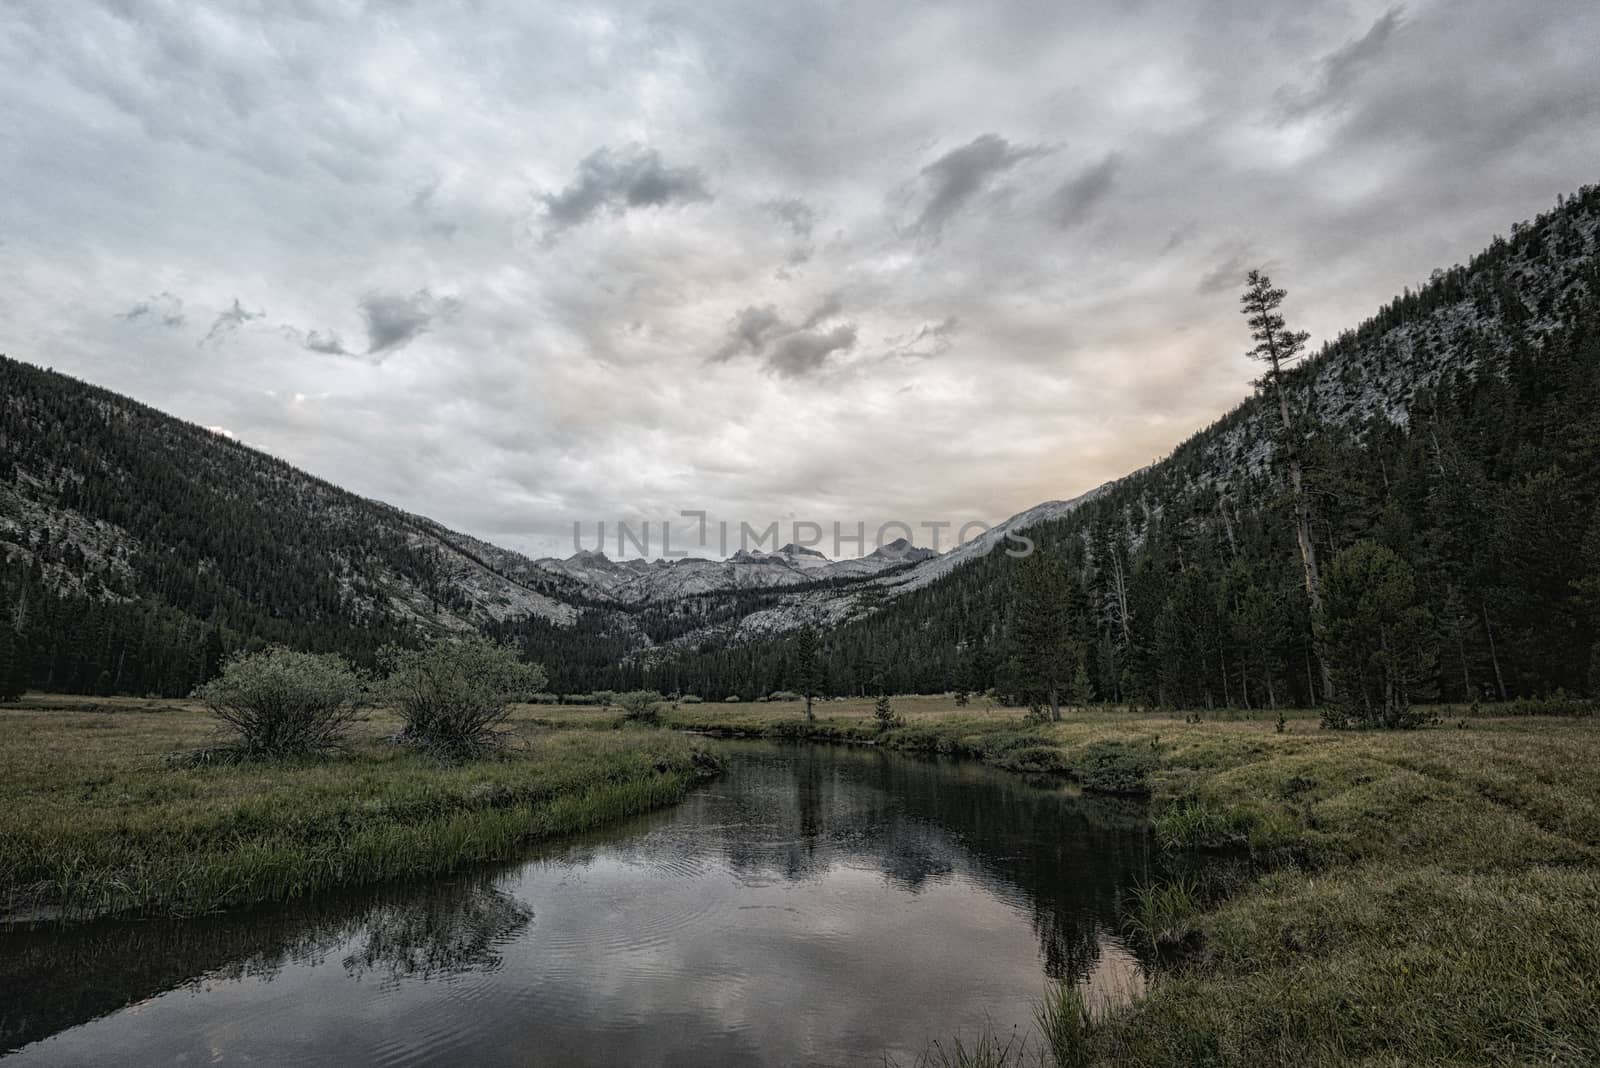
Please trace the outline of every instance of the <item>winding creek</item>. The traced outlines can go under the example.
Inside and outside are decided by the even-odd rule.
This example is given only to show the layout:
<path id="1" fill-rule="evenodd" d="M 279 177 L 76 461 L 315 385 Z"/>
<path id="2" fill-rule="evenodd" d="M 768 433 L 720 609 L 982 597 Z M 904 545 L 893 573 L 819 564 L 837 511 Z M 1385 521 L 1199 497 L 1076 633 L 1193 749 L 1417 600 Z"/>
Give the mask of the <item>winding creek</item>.
<path id="1" fill-rule="evenodd" d="M 519 862 L 455 877 L 186 922 L 124 922 L 0 934 L 0 1047 L 9 1065 L 212 1063 L 650 1065 L 907 1063 L 933 1037 L 1030 1028 L 1032 1004 L 1050 976 L 1083 983 L 1093 997 L 1127 997 L 1142 981 L 1137 963 L 1115 934 L 1118 896 L 1145 877 L 1151 854 L 1142 807 L 1077 795 L 970 763 L 916 758 L 864 748 L 732 742 L 730 772 L 674 808 L 550 846 Z"/>

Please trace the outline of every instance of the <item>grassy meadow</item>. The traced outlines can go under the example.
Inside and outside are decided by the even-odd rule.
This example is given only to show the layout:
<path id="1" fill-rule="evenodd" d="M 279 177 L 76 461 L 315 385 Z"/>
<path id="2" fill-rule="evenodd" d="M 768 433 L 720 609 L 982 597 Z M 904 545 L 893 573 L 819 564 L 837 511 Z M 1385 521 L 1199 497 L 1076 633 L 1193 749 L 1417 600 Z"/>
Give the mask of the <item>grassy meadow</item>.
<path id="1" fill-rule="evenodd" d="M 217 740 L 215 723 L 200 706 L 183 701 L 33 695 L 0 710 L 0 916 L 77 919 L 112 913 L 181 915 L 311 894 L 328 888 L 446 872 L 476 862 L 506 858 L 531 840 L 593 826 L 679 801 L 705 765 L 693 740 L 672 732 L 645 729 L 553 730 L 537 724 L 519 707 L 509 725 L 512 743 L 501 756 L 450 766 L 389 742 L 399 722 L 384 709 L 363 714 L 347 752 L 327 758 L 190 765 L 172 756 L 197 751 Z"/>

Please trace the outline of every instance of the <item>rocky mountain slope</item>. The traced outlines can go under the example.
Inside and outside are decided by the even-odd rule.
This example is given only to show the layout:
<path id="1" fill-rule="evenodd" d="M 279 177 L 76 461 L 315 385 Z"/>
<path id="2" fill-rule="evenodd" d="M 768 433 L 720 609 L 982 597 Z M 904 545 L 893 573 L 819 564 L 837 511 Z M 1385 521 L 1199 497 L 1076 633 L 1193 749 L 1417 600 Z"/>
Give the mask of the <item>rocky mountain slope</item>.
<path id="1" fill-rule="evenodd" d="M 422 631 L 459 631 L 530 615 L 562 626 L 574 623 L 576 586 L 519 556 L 381 503 L 358 497 L 250 448 L 102 389 L 16 361 L 0 357 L 0 585 L 11 617 L 30 630 L 63 604 L 122 605 L 129 611 L 109 614 L 144 629 L 134 605 L 189 620 L 197 631 L 221 627 L 234 643 L 256 637 L 319 647 L 360 634 L 380 638 Z"/>

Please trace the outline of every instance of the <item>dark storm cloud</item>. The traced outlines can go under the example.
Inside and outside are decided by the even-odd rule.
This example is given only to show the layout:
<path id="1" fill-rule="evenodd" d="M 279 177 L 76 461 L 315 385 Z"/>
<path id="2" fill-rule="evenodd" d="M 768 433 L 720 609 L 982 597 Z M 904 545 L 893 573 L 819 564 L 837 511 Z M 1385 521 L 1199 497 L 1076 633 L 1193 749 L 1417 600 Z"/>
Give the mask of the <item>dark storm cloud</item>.
<path id="1" fill-rule="evenodd" d="M 916 232 L 936 235 L 946 221 L 989 185 L 993 179 L 1023 161 L 1044 154 L 1045 149 L 1035 146 L 1017 146 L 995 133 L 985 133 L 967 144 L 947 152 L 919 172 L 926 191 L 926 199 L 913 227 Z"/>
<path id="2" fill-rule="evenodd" d="M 437 298 L 426 288 L 407 296 L 393 293 L 374 293 L 363 299 L 359 307 L 365 319 L 368 339 L 366 356 L 377 357 L 404 347 L 442 318 L 449 318 L 460 311 L 460 303 L 455 298 Z"/>
<path id="3" fill-rule="evenodd" d="M 249 322 L 265 318 L 265 311 L 251 312 L 244 308 L 238 299 L 234 298 L 231 306 L 218 315 L 207 334 L 201 339 L 200 344 L 219 343 L 236 334 L 240 327 Z"/>
<path id="4" fill-rule="evenodd" d="M 1326 108 L 1336 106 L 1347 98 L 1362 77 L 1380 58 L 1403 23 L 1404 8 L 1397 6 L 1389 9 L 1373 23 L 1364 35 L 1348 42 L 1323 58 L 1318 65 L 1316 79 L 1308 86 L 1297 89 L 1286 86 L 1279 90 L 1278 98 L 1282 117 L 1291 121 Z"/>
<path id="5" fill-rule="evenodd" d="M 173 328 L 182 327 L 186 321 L 182 300 L 169 292 L 164 291 L 137 303 L 117 317 L 130 322 L 141 320 L 159 323 L 162 327 Z"/>
<path id="6" fill-rule="evenodd" d="M 545 233 L 547 238 L 585 222 L 602 210 L 621 213 L 633 208 L 656 207 L 710 200 L 712 196 L 704 174 L 697 168 L 667 166 L 657 150 L 639 145 L 630 145 L 620 149 L 601 147 L 580 162 L 575 180 L 561 191 L 539 197 L 545 206 Z"/>
<path id="7" fill-rule="evenodd" d="M 1069 179 L 1056 190 L 1051 199 L 1051 213 L 1056 222 L 1064 227 L 1075 226 L 1085 221 L 1096 206 L 1106 198 L 1114 186 L 1121 163 L 1120 157 L 1114 152 L 1106 155 L 1102 160 Z"/>

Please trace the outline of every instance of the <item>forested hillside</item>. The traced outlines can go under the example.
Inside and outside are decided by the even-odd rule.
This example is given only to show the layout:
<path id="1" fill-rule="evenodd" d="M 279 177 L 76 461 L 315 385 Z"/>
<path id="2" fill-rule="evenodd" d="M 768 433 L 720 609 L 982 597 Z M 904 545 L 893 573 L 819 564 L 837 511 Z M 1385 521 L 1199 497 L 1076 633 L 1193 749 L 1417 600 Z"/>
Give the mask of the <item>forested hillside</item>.
<path id="1" fill-rule="evenodd" d="M 0 357 L 0 600 L 19 637 L 29 686 L 82 692 L 182 694 L 212 673 L 220 657 L 234 648 L 276 642 L 313 650 L 340 650 L 364 661 L 384 642 L 530 615 L 569 624 L 576 612 L 556 598 L 570 586 L 520 557 L 322 482 L 274 458 L 94 386 Z"/>
<path id="2" fill-rule="evenodd" d="M 1287 440 L 1260 394 L 1176 449 L 1171 458 L 1106 487 L 1063 518 L 1029 529 L 1042 548 L 1070 562 L 1082 677 L 1078 698 L 1178 705 L 1314 703 L 1322 694 L 1282 463 L 1286 440 L 1304 464 L 1313 540 L 1325 561 L 1362 540 L 1375 540 L 1409 564 L 1430 620 L 1433 666 L 1416 697 L 1497 698 L 1600 690 L 1600 297 L 1600 191 L 1588 188 L 1530 224 L 1520 224 L 1466 266 L 1439 272 L 1419 292 L 1408 292 L 1287 375 L 1296 414 Z M 990 553 L 826 636 L 829 688 L 841 692 L 1008 688 L 1005 618 L 1015 561 Z M 788 642 L 772 641 L 679 649 L 675 656 L 600 674 L 604 684 L 663 681 L 705 686 L 708 696 L 763 694 L 786 683 Z"/>

